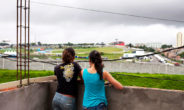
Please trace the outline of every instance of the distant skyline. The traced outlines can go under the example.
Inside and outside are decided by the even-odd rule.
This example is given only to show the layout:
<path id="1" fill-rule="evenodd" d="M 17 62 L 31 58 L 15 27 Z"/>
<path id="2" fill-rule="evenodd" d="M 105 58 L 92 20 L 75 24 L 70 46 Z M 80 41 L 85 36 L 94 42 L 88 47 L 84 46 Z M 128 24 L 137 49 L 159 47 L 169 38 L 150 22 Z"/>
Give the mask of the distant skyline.
<path id="1" fill-rule="evenodd" d="M 30 0 L 34 2 L 31 5 L 31 42 L 40 41 L 43 43 L 64 43 L 68 42 L 77 43 L 90 43 L 103 42 L 107 43 L 115 41 L 117 39 L 126 43 L 146 43 L 157 42 L 159 43 L 176 45 L 176 41 L 177 33 L 181 31 L 184 35 L 184 22 L 174 22 L 155 20 L 150 20 L 142 18 L 136 18 L 103 13 L 64 8 L 53 6 L 49 6 L 37 4 L 32 0 Z M 163 18 L 178 20 L 184 20 L 184 6 L 183 8 L 184 1 L 178 0 L 164 0 L 160 1 L 156 0 L 141 0 L 137 1 L 133 0 L 95 0 L 91 1 L 75 0 L 61 0 L 36 0 L 39 2 L 69 6 L 100 10 L 115 12 L 120 13 L 125 13 L 143 16 Z M 0 40 L 9 40 L 15 43 L 16 39 L 16 0 L 8 0 L 4 1 L 1 1 L 0 7 L 4 10 L 0 10 Z"/>

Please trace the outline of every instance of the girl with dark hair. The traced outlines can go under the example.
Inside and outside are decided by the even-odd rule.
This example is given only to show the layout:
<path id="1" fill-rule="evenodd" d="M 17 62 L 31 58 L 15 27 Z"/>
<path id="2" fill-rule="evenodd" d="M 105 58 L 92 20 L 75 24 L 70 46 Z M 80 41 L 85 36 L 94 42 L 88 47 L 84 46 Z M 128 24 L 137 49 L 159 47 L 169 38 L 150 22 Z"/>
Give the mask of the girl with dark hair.
<path id="1" fill-rule="evenodd" d="M 76 109 L 75 106 L 75 98 L 77 94 L 77 77 L 80 76 L 82 80 L 81 74 L 81 67 L 75 62 L 74 61 L 75 56 L 75 52 L 73 48 L 66 48 L 63 52 L 62 57 L 63 63 L 60 64 L 55 67 L 54 72 L 57 77 L 58 83 L 57 90 L 53 99 L 52 105 L 53 109 L 54 110 L 72 110 Z"/>
<path id="2" fill-rule="evenodd" d="M 103 70 L 104 65 L 103 65 L 101 56 L 99 52 L 95 50 L 89 54 L 89 60 L 90 68 L 86 69 L 83 70 L 82 73 L 81 72 L 84 82 L 85 88 L 83 100 L 83 109 L 86 110 L 106 110 L 107 108 L 107 100 L 105 95 L 105 91 L 104 80 L 106 80 L 110 82 L 116 89 L 122 90 L 123 88 L 123 86 L 117 80 L 113 78 L 109 72 Z"/>

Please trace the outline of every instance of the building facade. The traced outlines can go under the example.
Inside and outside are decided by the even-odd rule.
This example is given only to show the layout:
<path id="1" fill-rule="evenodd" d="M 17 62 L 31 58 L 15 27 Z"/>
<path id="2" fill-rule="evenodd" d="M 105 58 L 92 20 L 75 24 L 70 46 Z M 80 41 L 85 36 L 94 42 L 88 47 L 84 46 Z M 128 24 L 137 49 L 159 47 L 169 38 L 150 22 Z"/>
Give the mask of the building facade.
<path id="1" fill-rule="evenodd" d="M 183 36 L 181 32 L 180 31 L 177 35 L 177 47 L 179 47 L 183 46 Z"/>

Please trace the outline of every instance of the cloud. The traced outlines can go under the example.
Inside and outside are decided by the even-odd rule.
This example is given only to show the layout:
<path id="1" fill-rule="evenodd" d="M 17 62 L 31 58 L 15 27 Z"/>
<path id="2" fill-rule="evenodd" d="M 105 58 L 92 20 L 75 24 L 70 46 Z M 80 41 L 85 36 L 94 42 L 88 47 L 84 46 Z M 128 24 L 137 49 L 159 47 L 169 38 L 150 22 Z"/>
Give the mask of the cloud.
<path id="1" fill-rule="evenodd" d="M 184 11 L 184 7 L 182 5 L 184 1 L 178 0 L 164 0 L 160 1 L 156 0 L 149 1 L 145 0 L 141 0 L 137 1 L 133 0 L 126 1 L 128 0 L 120 0 L 110 1 L 102 0 L 85 1 L 75 0 L 73 1 L 78 1 L 77 5 L 76 2 L 68 4 L 69 3 L 59 3 L 52 1 L 54 2 L 47 2 L 47 3 L 60 5 L 65 6 L 70 5 L 68 6 L 80 7 L 84 8 L 91 9 L 121 13 L 136 15 L 143 16 L 161 18 L 171 19 L 178 20 L 183 20 L 184 18 L 184 14 L 180 14 Z M 44 24 L 47 20 L 47 23 L 51 23 L 51 24 L 55 23 L 69 21 L 67 20 L 73 21 L 98 23 L 101 22 L 105 22 L 112 25 L 114 24 L 137 25 L 161 24 L 177 26 L 183 26 L 184 24 L 184 23 L 171 22 L 167 21 L 157 20 L 152 20 L 141 18 L 139 18 L 124 16 L 110 14 L 95 12 L 87 11 L 72 9 L 63 8 L 55 6 L 46 6 L 38 4 L 32 3 L 33 11 L 32 10 L 33 14 L 32 16 L 36 16 L 42 13 L 40 20 L 43 20 Z M 38 20 L 33 20 L 33 21 L 37 22 L 41 22 Z"/>
<path id="2" fill-rule="evenodd" d="M 50 43 L 59 43 L 72 42 L 76 43 L 81 42 L 109 42 L 113 41 L 117 38 L 126 42 L 155 42 L 170 43 L 175 44 L 176 33 L 180 31 L 184 33 L 184 23 L 170 22 L 169 21 L 153 20 L 124 16 L 102 13 L 87 11 L 65 8 L 58 7 L 54 6 L 48 6 L 32 3 L 31 4 L 31 41 L 38 41 Z M 64 0 L 60 1 L 56 0 L 39 0 L 39 2 L 69 6 L 108 11 L 114 12 L 121 13 L 133 14 L 143 16 L 165 18 L 169 19 L 182 20 L 184 19 L 184 14 L 181 13 L 184 12 L 184 6 L 183 8 L 184 1 L 178 0 L 141 0 L 137 1 L 133 0 L 94 0 L 90 1 L 78 0 Z M 16 0 L 7 0 L 0 3 L 1 8 L 0 13 L 1 17 L 0 18 L 0 33 L 1 39 L 9 39 L 15 42 L 16 30 Z"/>
<path id="3" fill-rule="evenodd" d="M 48 42 L 48 38 L 50 43 L 51 42 L 58 43 L 71 42 L 75 43 L 94 42 L 103 42 L 107 43 L 115 41 L 116 37 L 119 40 L 125 41 L 127 43 L 144 43 L 157 42 L 169 44 L 176 44 L 176 35 L 179 31 L 184 32 L 184 28 L 176 28 L 172 26 L 167 26 L 159 24 L 151 25 L 144 27 L 146 26 L 129 26 L 121 24 L 119 25 L 110 26 L 104 23 L 98 24 L 90 24 L 90 25 L 85 23 L 81 24 L 82 23 L 77 23 L 71 22 L 73 23 L 60 24 L 60 26 L 56 27 L 38 27 L 36 28 L 37 32 L 41 32 L 42 28 L 43 30 L 44 28 L 45 32 L 44 34 L 40 33 L 37 34 L 37 40 L 43 41 L 44 42 Z"/>

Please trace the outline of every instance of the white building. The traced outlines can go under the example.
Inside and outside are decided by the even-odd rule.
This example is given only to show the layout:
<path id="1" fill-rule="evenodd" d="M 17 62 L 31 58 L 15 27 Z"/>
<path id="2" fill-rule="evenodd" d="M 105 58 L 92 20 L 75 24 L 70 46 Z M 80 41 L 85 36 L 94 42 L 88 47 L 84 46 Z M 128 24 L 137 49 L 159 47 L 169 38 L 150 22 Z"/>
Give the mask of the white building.
<path id="1" fill-rule="evenodd" d="M 181 32 L 180 31 L 177 35 L 177 47 L 179 47 L 183 46 L 183 37 Z"/>
<path id="2" fill-rule="evenodd" d="M 156 48 L 161 48 L 162 44 L 162 43 L 157 42 L 153 42 L 151 43 L 136 43 L 135 46 L 144 46 L 153 48 L 158 49 Z"/>
<path id="3" fill-rule="evenodd" d="M 3 56 L 17 56 L 17 55 L 16 51 L 10 50 L 9 51 L 5 51 L 3 54 Z"/>
<path id="4" fill-rule="evenodd" d="M 146 43 L 145 45 L 148 47 L 157 48 L 161 48 L 162 44 L 163 43 L 152 42 L 154 43 Z"/>
<path id="5" fill-rule="evenodd" d="M 142 49 L 138 49 L 136 50 L 131 53 L 125 53 L 123 56 L 123 58 L 133 58 L 133 57 L 145 55 L 145 51 Z"/>
<path id="6" fill-rule="evenodd" d="M 145 51 L 142 49 L 136 49 L 136 51 L 132 52 L 136 54 L 134 55 L 137 56 L 145 55 Z"/>

